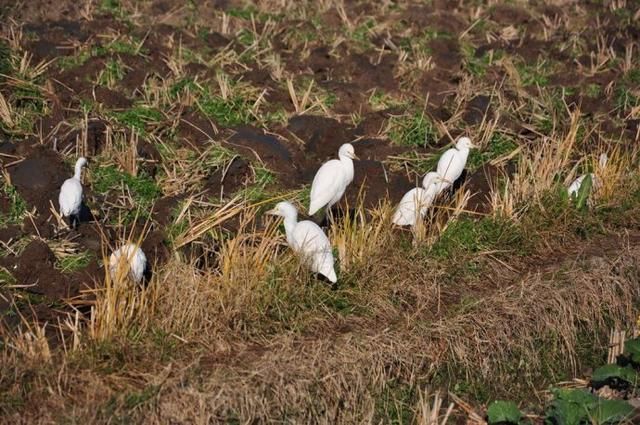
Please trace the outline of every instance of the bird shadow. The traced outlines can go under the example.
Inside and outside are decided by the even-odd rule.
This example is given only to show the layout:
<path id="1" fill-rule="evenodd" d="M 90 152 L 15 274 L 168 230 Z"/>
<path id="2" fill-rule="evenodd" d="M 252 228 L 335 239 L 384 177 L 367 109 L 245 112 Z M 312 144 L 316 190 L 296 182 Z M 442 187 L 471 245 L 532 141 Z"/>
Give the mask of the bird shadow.
<path id="1" fill-rule="evenodd" d="M 459 178 L 455 180 L 455 181 L 451 186 L 444 190 L 443 194 L 446 199 L 450 199 L 454 198 L 456 194 L 462 187 L 466 182 L 469 176 L 467 169 L 464 169 Z"/>
<path id="2" fill-rule="evenodd" d="M 139 285 L 145 288 L 148 287 L 153 277 L 153 268 L 148 265 L 150 264 L 147 264 L 144 269 L 142 278 Z"/>
<path id="3" fill-rule="evenodd" d="M 83 201 L 80 207 L 80 211 L 78 217 L 79 222 L 82 223 L 92 222 L 95 221 L 95 217 L 91 211 Z"/>
<path id="4" fill-rule="evenodd" d="M 339 288 L 337 282 L 331 282 L 328 278 L 321 274 L 317 273 L 312 273 L 316 280 L 317 280 L 328 286 L 331 290 L 335 291 Z"/>

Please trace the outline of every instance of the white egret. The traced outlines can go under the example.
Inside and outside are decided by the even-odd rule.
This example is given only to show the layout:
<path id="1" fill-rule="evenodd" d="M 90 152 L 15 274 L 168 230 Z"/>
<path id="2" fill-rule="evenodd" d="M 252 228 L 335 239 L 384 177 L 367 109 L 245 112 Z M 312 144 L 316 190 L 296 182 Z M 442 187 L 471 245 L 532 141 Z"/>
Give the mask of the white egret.
<path id="1" fill-rule="evenodd" d="M 594 173 L 590 173 L 582 175 L 578 177 L 569 185 L 568 190 L 569 197 L 577 196 L 584 180 L 588 175 L 591 177 L 592 183 L 592 188 L 597 189 L 600 185 L 600 183 L 596 177 Z M 599 158 L 599 166 L 601 169 L 605 169 L 608 159 L 607 153 L 602 153 Z"/>
<path id="2" fill-rule="evenodd" d="M 438 162 L 437 168 L 437 172 L 443 180 L 438 186 L 437 193 L 440 193 L 449 187 L 461 176 L 466 164 L 470 149 L 475 147 L 469 137 L 461 137 L 457 142 L 454 148 L 449 149 L 443 153 Z"/>
<path id="3" fill-rule="evenodd" d="M 132 243 L 126 243 L 111 254 L 109 261 L 109 268 L 111 279 L 115 281 L 117 277 L 128 275 L 134 282 L 139 283 L 142 279 L 147 266 L 147 260 L 145 255 L 141 248 Z"/>
<path id="4" fill-rule="evenodd" d="M 337 283 L 337 277 L 334 268 L 334 259 L 331 246 L 327 237 L 319 226 L 311 221 L 306 220 L 297 222 L 297 211 L 294 205 L 286 201 L 278 203 L 273 209 L 266 213 L 284 218 L 284 224 L 287 242 L 291 249 L 302 257 L 303 262 L 314 272 L 324 276 L 333 283 Z"/>
<path id="5" fill-rule="evenodd" d="M 431 205 L 437 193 L 438 187 L 437 183 L 441 181 L 441 179 L 437 172 L 428 172 L 423 179 L 422 186 L 410 190 L 404 195 L 394 213 L 392 220 L 393 223 L 400 226 L 404 226 L 408 225 L 415 226 L 418 220 L 422 219 Z"/>
<path id="6" fill-rule="evenodd" d="M 310 197 L 309 215 L 313 215 L 319 210 L 324 207 L 328 209 L 340 200 L 349 184 L 353 181 L 354 173 L 353 159 L 358 159 L 351 144 L 347 143 L 342 145 L 338 152 L 339 159 L 333 159 L 323 164 L 317 172 L 312 183 Z"/>
<path id="7" fill-rule="evenodd" d="M 60 215 L 63 217 L 69 217 L 70 223 L 73 228 L 78 226 L 80 219 L 80 213 L 83 196 L 83 189 L 81 181 L 81 176 L 82 168 L 87 165 L 87 159 L 81 156 L 76 162 L 74 176 L 65 180 L 60 189 L 59 200 Z"/>

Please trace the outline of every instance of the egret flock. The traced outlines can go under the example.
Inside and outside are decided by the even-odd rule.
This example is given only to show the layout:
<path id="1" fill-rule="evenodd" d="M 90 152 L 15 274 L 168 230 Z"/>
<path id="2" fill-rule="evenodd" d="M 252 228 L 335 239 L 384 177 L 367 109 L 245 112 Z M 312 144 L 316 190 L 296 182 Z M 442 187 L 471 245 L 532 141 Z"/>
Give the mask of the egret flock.
<path id="1" fill-rule="evenodd" d="M 463 173 L 471 149 L 475 147 L 468 137 L 460 137 L 454 146 L 443 153 L 440 157 L 435 171 L 427 173 L 423 179 L 422 186 L 412 189 L 405 194 L 396 208 L 391 221 L 397 226 L 414 226 L 421 221 L 437 196 L 455 183 Z M 332 283 L 337 282 L 331 243 L 321 227 L 309 220 L 298 221 L 298 213 L 296 208 L 291 202 L 282 201 L 266 213 L 283 218 L 287 244 L 301 259 L 304 264 L 313 272 L 323 276 Z M 353 145 L 346 143 L 339 148 L 338 158 L 327 161 L 319 168 L 312 182 L 310 195 L 309 216 L 312 216 L 323 208 L 327 211 L 342 198 L 347 188 L 354 178 L 354 169 L 353 160 L 357 158 Z M 114 251 L 109 258 L 109 269 L 111 278 L 116 280 L 116 276 L 127 276 L 136 283 L 142 281 L 148 262 L 139 244 L 127 243 Z M 77 228 L 83 196 L 81 177 L 82 170 L 87 164 L 87 160 L 81 157 L 76 162 L 74 175 L 63 183 L 59 196 L 60 216 L 69 218 L 71 226 Z M 577 194 L 587 174 L 577 178 L 568 188 L 569 196 Z M 600 167 L 605 167 L 607 160 L 606 154 L 602 154 L 599 163 Z M 589 174 L 595 186 L 596 182 L 594 174 Z"/>

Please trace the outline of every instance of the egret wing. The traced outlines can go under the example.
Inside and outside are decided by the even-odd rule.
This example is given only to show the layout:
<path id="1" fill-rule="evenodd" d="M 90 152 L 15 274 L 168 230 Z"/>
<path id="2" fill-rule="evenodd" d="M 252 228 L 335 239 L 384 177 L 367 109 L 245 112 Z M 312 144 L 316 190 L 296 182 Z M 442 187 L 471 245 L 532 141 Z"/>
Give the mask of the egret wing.
<path id="1" fill-rule="evenodd" d="M 414 225 L 418 219 L 418 212 L 424 197 L 424 189 L 420 188 L 414 188 L 407 192 L 400 201 L 394 213 L 392 220 L 394 224 L 402 226 L 409 225 Z"/>
<path id="2" fill-rule="evenodd" d="M 337 280 L 334 268 L 334 259 L 332 249 L 328 238 L 319 226 L 310 221 L 301 221 L 296 226 L 293 233 L 294 250 L 302 256 L 305 263 L 309 266 L 312 271 L 323 275 L 333 282 Z"/>
<path id="3" fill-rule="evenodd" d="M 312 215 L 331 201 L 341 190 L 344 191 L 344 180 L 343 171 L 339 160 L 330 160 L 321 166 L 314 178 L 311 188 L 309 214 Z"/>
<path id="4" fill-rule="evenodd" d="M 74 178 L 66 179 L 60 190 L 59 201 L 60 211 L 63 216 L 67 216 L 79 213 L 82 200 L 82 186 L 80 182 Z"/>
<path id="5" fill-rule="evenodd" d="M 449 149 L 439 158 L 437 169 L 438 174 L 446 181 L 446 187 L 450 186 L 461 175 L 465 164 L 460 159 L 458 154 L 459 152 L 455 149 Z"/>
<path id="6" fill-rule="evenodd" d="M 308 254 L 319 251 L 331 250 L 331 246 L 327 237 L 319 226 L 311 221 L 306 220 L 304 221 L 298 222 L 293 231 L 292 237 L 293 249 L 302 254 Z"/>

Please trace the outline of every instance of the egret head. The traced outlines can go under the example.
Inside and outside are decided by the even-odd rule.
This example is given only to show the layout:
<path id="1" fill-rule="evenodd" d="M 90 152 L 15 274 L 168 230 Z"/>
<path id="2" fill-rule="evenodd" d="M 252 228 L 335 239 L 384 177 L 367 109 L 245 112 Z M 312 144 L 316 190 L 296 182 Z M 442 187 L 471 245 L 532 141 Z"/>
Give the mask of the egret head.
<path id="1" fill-rule="evenodd" d="M 76 165 L 77 168 L 86 167 L 88 163 L 88 161 L 85 157 L 81 157 L 77 160 Z"/>
<path id="2" fill-rule="evenodd" d="M 423 181 L 423 188 L 427 188 L 432 184 L 434 184 L 440 181 L 441 181 L 439 174 L 436 172 L 429 172 L 424 176 Z"/>
<path id="3" fill-rule="evenodd" d="M 341 146 L 339 150 L 338 155 L 340 158 L 346 157 L 344 158 L 355 159 L 360 159 L 356 156 L 354 148 L 350 143 L 346 143 Z"/>
<path id="4" fill-rule="evenodd" d="M 456 148 L 459 150 L 465 150 L 476 147 L 471 141 L 471 139 L 467 137 L 463 137 L 459 138 L 456 144 Z"/>
<path id="5" fill-rule="evenodd" d="M 294 205 L 287 201 L 282 201 L 277 204 L 270 210 L 266 212 L 266 214 L 279 216 L 284 218 L 293 217 L 293 218 L 297 217 L 297 211 Z"/>

